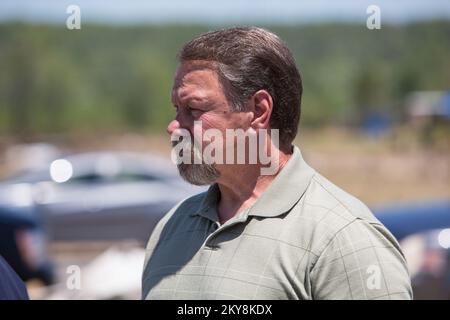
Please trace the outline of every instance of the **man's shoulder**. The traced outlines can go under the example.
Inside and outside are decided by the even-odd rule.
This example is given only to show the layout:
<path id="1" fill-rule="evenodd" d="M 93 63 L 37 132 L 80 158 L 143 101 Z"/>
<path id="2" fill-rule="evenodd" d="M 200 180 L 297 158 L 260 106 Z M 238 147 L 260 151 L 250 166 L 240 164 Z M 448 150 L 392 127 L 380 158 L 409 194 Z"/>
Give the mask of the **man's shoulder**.
<path id="1" fill-rule="evenodd" d="M 316 172 L 312 178 L 303 199 L 298 203 L 296 215 L 300 222 L 295 225 L 302 227 L 301 241 L 309 244 L 312 253 L 319 255 L 332 240 L 342 232 L 352 231 L 356 229 L 366 230 L 367 228 L 381 230 L 390 238 L 389 232 L 385 232 L 384 227 L 364 203 L 354 196 L 340 188 L 326 178 Z"/>
<path id="2" fill-rule="evenodd" d="M 321 207 L 339 215 L 344 220 L 350 222 L 356 219 L 366 220 L 373 223 L 379 223 L 379 222 L 372 213 L 368 206 L 355 196 L 342 189 L 320 174 L 316 172 L 312 178 L 311 183 L 307 191 L 305 201 L 308 205 Z"/>

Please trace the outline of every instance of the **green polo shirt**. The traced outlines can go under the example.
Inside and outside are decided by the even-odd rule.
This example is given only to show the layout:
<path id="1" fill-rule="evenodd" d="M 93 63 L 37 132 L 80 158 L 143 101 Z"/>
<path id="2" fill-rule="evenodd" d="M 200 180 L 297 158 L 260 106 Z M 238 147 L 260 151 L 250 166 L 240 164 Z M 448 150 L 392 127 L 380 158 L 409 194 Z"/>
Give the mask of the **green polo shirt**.
<path id="1" fill-rule="evenodd" d="M 207 192 L 191 197 L 175 206 L 158 224 L 152 234 L 148 243 L 142 282 L 142 298 L 147 299 L 412 299 L 412 292 L 405 259 L 395 238 L 372 214 L 364 204 L 354 197 L 337 187 L 306 164 L 298 148 L 294 147 L 293 155 L 269 186 L 251 207 L 232 218 L 220 226 L 216 208 L 220 193 L 218 186 L 213 184 Z"/>

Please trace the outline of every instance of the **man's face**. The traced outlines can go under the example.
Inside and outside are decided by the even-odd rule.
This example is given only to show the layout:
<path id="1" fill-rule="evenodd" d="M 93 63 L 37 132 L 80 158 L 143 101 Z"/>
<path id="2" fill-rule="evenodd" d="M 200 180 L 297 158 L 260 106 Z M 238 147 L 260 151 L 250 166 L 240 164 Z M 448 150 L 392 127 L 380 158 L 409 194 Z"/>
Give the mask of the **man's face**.
<path id="1" fill-rule="evenodd" d="M 222 132 L 223 137 L 225 138 L 225 129 L 243 128 L 248 127 L 249 119 L 248 113 L 232 112 L 231 107 L 227 100 L 217 74 L 213 69 L 210 63 L 203 61 L 188 61 L 180 64 L 177 69 L 174 80 L 171 98 L 172 102 L 176 109 L 176 118 L 169 123 L 167 130 L 169 134 L 176 134 L 178 129 L 185 129 L 189 131 L 193 141 L 195 129 L 202 133 L 211 128 L 217 129 Z M 180 174 L 184 179 L 193 184 L 202 185 L 212 184 L 221 175 L 215 164 L 190 164 L 180 163 L 178 167 Z M 201 151 L 193 143 L 192 154 L 195 157 L 202 157 Z M 203 150 L 208 143 L 203 141 L 196 141 L 201 143 Z M 198 128 L 199 123 L 195 124 L 193 123 L 201 120 L 201 128 Z"/>

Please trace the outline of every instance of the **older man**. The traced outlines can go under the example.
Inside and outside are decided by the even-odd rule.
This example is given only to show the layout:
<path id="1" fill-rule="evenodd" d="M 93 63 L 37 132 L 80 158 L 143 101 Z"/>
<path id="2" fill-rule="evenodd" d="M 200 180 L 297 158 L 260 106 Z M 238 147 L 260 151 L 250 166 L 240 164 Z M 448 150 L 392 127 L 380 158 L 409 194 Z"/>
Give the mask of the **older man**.
<path id="1" fill-rule="evenodd" d="M 412 295 L 409 277 L 404 257 L 396 240 L 363 203 L 337 187 L 305 163 L 298 147 L 292 145 L 298 127 L 302 89 L 301 78 L 290 50 L 275 34 L 259 28 L 247 28 L 233 28 L 204 34 L 192 40 L 182 48 L 172 90 L 172 101 L 176 109 L 176 118 L 168 126 L 175 150 L 187 134 L 190 148 L 178 150 L 176 159 L 194 158 L 193 161 L 177 161 L 179 172 L 184 179 L 195 185 L 211 185 L 207 192 L 189 198 L 176 205 L 159 223 L 151 235 L 147 248 L 143 279 L 143 299 L 410 299 Z M 261 162 L 261 151 L 269 156 L 273 170 L 265 171 L 268 163 Z M 229 130 L 246 134 L 243 148 L 235 143 L 244 141 L 237 135 L 228 135 Z M 244 161 L 237 161 L 239 150 L 244 150 Z M 226 153 L 225 161 L 215 161 L 218 155 Z M 258 145 L 252 147 L 252 137 L 258 138 Z M 214 142 L 214 151 L 206 150 Z M 214 134 L 203 134 L 212 129 Z"/>

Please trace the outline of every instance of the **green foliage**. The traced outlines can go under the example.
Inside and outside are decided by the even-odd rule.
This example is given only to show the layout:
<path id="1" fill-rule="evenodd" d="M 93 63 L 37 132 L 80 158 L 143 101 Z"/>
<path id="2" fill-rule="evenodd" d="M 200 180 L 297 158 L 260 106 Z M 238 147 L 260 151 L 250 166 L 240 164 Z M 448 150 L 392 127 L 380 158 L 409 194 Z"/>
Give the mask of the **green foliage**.
<path id="1" fill-rule="evenodd" d="M 163 129 L 174 114 L 170 101 L 171 80 L 176 67 L 176 55 L 181 46 L 192 37 L 208 30 L 207 26 L 144 26 L 122 27 L 83 25 L 81 30 L 70 31 L 61 26 L 2 24 L 0 28 L 0 133 L 27 137 L 35 133 L 54 133 L 104 130 L 109 131 Z M 356 120 L 363 112 L 379 108 L 396 115 L 406 93 L 413 90 L 448 90 L 450 85 L 450 22 L 429 22 L 400 26 L 383 26 L 381 30 L 369 30 L 363 25 L 334 24 L 303 26 L 266 26 L 285 40 L 294 54 L 303 78 L 304 88 L 302 119 L 304 125 L 317 125 Z"/>

